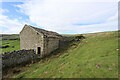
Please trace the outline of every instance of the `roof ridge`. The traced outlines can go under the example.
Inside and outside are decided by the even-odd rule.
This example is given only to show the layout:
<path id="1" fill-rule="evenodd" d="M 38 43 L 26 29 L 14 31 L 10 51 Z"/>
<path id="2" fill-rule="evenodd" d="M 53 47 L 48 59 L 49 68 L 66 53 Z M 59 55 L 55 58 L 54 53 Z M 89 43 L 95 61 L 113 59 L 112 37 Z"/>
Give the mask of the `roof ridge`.
<path id="1" fill-rule="evenodd" d="M 47 36 L 48 37 L 61 37 L 61 35 L 56 32 L 50 31 L 43 29 L 31 26 L 32 25 L 27 25 L 27 26 L 31 27 L 38 32 L 42 33 L 42 34 Z M 25 25 L 26 25 L 26 24 L 25 23 Z"/>

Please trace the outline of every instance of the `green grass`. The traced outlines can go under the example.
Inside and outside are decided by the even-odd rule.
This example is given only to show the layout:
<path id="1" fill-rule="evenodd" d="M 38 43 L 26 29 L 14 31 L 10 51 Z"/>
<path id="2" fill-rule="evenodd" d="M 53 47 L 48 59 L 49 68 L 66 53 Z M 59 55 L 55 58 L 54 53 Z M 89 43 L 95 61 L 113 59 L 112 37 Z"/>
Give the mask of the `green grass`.
<path id="1" fill-rule="evenodd" d="M 11 76 L 8 77 L 19 78 L 117 78 L 118 76 L 118 32 L 107 32 L 105 33 L 89 34 L 85 34 L 86 38 L 81 41 L 72 43 L 70 44 L 69 48 L 62 52 L 61 55 L 54 55 L 48 58 L 46 58 L 36 63 L 29 65 L 29 67 L 27 67 L 28 65 L 25 67 L 20 67 L 16 68 L 21 70 L 22 71 L 18 74 L 14 74 Z M 60 53 L 59 50 L 58 53 Z M 99 66 L 99 67 L 97 66 L 98 64 Z"/>
<path id="2" fill-rule="evenodd" d="M 16 50 L 19 50 L 20 48 L 20 40 L 2 40 L 2 46 L 10 45 L 8 46 L 10 47 L 1 49 L 0 50 L 2 50 L 2 52 L 8 52 Z M 14 46 L 14 48 L 11 47 Z"/>
<path id="3" fill-rule="evenodd" d="M 2 52 L 8 52 L 16 50 L 19 50 L 20 48 L 20 42 L 19 35 L 17 34 L 13 34 L 7 35 L 9 34 L 2 34 L 4 35 L 0 35 L 1 40 L 2 39 L 0 42 L 2 45 L 0 46 L 7 46 L 8 45 L 10 47 L 0 49 L 0 52 L 4 53 Z M 3 38 L 1 38 L 1 37 L 2 37 Z M 13 46 L 15 47 L 12 47 Z"/>

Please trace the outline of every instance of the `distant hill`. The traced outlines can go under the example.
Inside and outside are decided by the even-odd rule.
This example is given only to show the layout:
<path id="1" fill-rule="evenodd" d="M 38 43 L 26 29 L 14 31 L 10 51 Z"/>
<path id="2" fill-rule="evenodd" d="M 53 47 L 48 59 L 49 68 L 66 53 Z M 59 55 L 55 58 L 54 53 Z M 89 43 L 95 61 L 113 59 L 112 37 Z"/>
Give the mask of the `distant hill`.
<path id="1" fill-rule="evenodd" d="M 0 34 L 0 38 L 2 38 L 2 40 L 15 40 L 19 39 L 19 34 Z"/>

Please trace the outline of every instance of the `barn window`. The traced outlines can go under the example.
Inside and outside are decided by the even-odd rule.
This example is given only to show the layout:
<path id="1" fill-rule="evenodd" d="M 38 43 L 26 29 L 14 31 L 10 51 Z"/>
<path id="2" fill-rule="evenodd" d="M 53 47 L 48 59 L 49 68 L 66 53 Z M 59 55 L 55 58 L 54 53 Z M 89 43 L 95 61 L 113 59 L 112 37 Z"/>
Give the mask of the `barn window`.
<path id="1" fill-rule="evenodd" d="M 40 54 L 41 52 L 41 47 L 37 47 L 37 54 Z"/>

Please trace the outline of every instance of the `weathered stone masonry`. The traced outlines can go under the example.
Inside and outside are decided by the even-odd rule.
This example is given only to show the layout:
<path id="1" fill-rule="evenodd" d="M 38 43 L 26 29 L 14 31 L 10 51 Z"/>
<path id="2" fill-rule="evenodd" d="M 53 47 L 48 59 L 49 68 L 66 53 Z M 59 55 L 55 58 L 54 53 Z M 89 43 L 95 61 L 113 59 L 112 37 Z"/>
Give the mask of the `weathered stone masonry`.
<path id="1" fill-rule="evenodd" d="M 2 67 L 4 68 L 5 67 L 12 66 L 18 64 L 24 63 L 30 61 L 31 61 L 37 58 L 37 56 L 34 50 L 17 50 L 19 51 L 6 52 L 3 54 L 2 55 Z"/>
<path id="2" fill-rule="evenodd" d="M 20 33 L 20 46 L 21 50 L 24 49 L 26 50 L 33 49 L 36 51 L 36 54 L 40 54 L 41 56 L 49 54 L 53 51 L 59 47 L 59 43 L 61 36 L 60 34 L 59 36 L 59 34 L 55 32 L 49 31 L 42 29 L 30 26 L 31 25 L 25 25 L 21 32 Z"/>

